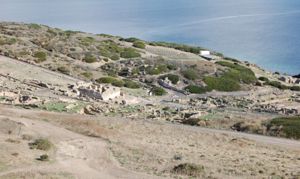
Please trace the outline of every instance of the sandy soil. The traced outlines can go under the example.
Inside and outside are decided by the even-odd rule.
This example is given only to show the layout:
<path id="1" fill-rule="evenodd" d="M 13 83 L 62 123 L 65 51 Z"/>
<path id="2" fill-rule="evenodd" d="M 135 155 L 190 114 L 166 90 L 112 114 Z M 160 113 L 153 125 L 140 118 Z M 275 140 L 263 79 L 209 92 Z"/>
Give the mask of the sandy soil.
<path id="1" fill-rule="evenodd" d="M 300 174 L 300 142 L 291 140 L 254 135 L 215 130 L 158 122 L 136 121 L 103 117 L 94 117 L 38 111 L 33 111 L 1 106 L 0 111 L 2 121 L 4 117 L 13 121 L 20 122 L 29 130 L 38 135 L 49 138 L 55 145 L 56 149 L 52 155 L 53 161 L 40 167 L 35 165 L 21 166 L 12 166 L 0 173 L 0 178 L 12 174 L 28 172 L 61 173 L 66 173 L 77 178 L 127 178 L 154 178 L 154 176 L 169 177 L 176 177 L 171 171 L 174 166 L 186 162 L 198 164 L 204 166 L 205 171 L 201 176 L 205 178 L 274 178 L 278 177 L 291 178 L 297 178 Z M 135 171 L 149 174 L 136 173 L 130 171 Z M 66 129 L 77 132 L 71 132 Z"/>

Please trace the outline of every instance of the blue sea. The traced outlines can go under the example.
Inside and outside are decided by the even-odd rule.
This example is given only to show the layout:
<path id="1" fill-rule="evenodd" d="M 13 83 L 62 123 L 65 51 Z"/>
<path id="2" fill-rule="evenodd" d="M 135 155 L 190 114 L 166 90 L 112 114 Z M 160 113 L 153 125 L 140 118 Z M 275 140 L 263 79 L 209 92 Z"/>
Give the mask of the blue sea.
<path id="1" fill-rule="evenodd" d="M 255 63 L 269 70 L 296 74 L 300 73 L 300 0 L 50 0 L 0 0 L 0 21 L 13 21 L 45 24 L 51 26 L 65 29 L 78 30 L 96 33 L 104 33 L 118 35 L 126 37 L 136 37 L 151 41 L 167 41 L 183 43 L 200 46 L 219 51 L 229 56 Z"/>

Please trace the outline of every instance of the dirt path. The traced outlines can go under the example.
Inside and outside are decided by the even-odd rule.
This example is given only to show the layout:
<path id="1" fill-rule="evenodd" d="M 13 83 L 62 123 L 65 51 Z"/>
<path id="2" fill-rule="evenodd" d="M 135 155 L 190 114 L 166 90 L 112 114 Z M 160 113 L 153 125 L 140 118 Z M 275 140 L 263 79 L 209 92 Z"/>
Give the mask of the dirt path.
<path id="1" fill-rule="evenodd" d="M 67 130 L 42 121 L 32 120 L 26 118 L 22 118 L 4 115 L 1 115 L 0 117 L 9 117 L 10 120 L 23 123 L 27 129 L 39 134 L 42 137 L 50 139 L 55 145 L 56 150 L 54 162 L 50 162 L 49 164 L 37 166 L 36 165 L 23 168 L 18 168 L 0 173 L 0 178 L 11 173 L 28 172 L 56 172 L 60 171 L 69 173 L 75 176 L 75 178 L 86 178 L 90 179 L 105 178 L 153 178 L 155 177 L 134 172 L 121 168 L 117 162 L 115 161 L 107 147 L 107 143 L 103 140 L 96 138 L 87 137 Z M 13 110 L 17 113 L 19 110 Z"/>

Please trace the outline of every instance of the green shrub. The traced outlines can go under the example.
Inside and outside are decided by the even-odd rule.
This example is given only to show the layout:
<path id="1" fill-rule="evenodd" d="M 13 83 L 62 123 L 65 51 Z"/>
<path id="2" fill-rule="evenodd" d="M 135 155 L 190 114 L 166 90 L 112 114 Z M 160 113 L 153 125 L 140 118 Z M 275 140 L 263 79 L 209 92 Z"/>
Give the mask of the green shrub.
<path id="1" fill-rule="evenodd" d="M 94 43 L 95 41 L 96 40 L 92 37 L 85 37 L 81 38 L 81 36 L 79 39 L 81 44 L 85 46 L 88 46 Z"/>
<path id="2" fill-rule="evenodd" d="M 124 87 L 134 89 L 136 89 L 140 88 L 140 84 L 131 80 L 126 79 L 125 81 L 124 79 Z"/>
<path id="3" fill-rule="evenodd" d="M 159 77 L 160 79 L 164 79 L 168 78 L 172 83 L 173 85 L 174 83 L 174 85 L 178 83 L 179 79 L 179 76 L 178 75 L 170 74 L 166 74 L 168 75 L 164 75 Z"/>
<path id="4" fill-rule="evenodd" d="M 32 29 L 36 29 L 36 30 L 41 28 L 41 26 L 37 24 L 31 23 L 33 24 L 29 24 L 28 27 Z"/>
<path id="5" fill-rule="evenodd" d="M 4 38 L 0 37 L 0 45 L 12 45 L 16 43 L 18 41 L 14 38 Z"/>
<path id="6" fill-rule="evenodd" d="M 117 80 L 117 79 L 111 83 L 113 86 L 119 87 L 123 87 L 125 83 L 124 82 L 123 80 Z"/>
<path id="7" fill-rule="evenodd" d="M 122 41 L 131 42 L 132 43 L 138 41 L 142 41 L 140 39 L 133 37 L 129 37 L 131 38 L 127 38 L 123 39 L 125 38 L 119 39 Z"/>
<path id="8" fill-rule="evenodd" d="M 34 57 L 37 59 L 35 60 L 38 64 L 39 63 L 46 61 L 47 57 L 47 54 L 45 52 L 39 51 L 37 52 L 35 52 Z"/>
<path id="9" fill-rule="evenodd" d="M 85 55 L 84 59 L 83 60 L 84 62 L 89 63 L 93 63 L 97 62 L 96 56 L 95 58 L 94 56 L 89 54 L 90 55 Z"/>
<path id="10" fill-rule="evenodd" d="M 90 78 L 89 79 L 93 77 L 93 73 L 89 72 L 84 72 L 80 74 L 86 78 Z"/>
<path id="11" fill-rule="evenodd" d="M 49 156 L 46 154 L 44 154 L 40 156 L 37 160 L 42 161 L 49 161 Z"/>
<path id="12" fill-rule="evenodd" d="M 144 42 L 140 41 L 135 41 L 134 43 L 133 41 L 133 46 L 137 48 L 144 49 L 145 49 L 146 46 Z"/>
<path id="13" fill-rule="evenodd" d="M 141 54 L 136 51 L 135 49 L 131 48 L 125 48 L 123 52 L 121 52 L 120 56 L 123 58 L 134 58 L 141 57 Z"/>
<path id="14" fill-rule="evenodd" d="M 284 133 L 274 134 L 277 135 L 284 135 L 281 137 L 284 137 L 296 139 L 300 139 L 300 118 L 299 116 L 297 117 L 293 117 L 277 118 L 273 119 L 267 124 L 268 130 L 272 130 L 273 127 L 277 127 L 282 128 L 278 131 Z"/>
<path id="15" fill-rule="evenodd" d="M 168 69 L 167 65 L 163 64 L 161 65 L 149 66 L 146 68 L 146 72 L 151 75 L 158 75 L 160 74 L 168 71 Z"/>
<path id="16" fill-rule="evenodd" d="M 112 60 L 116 61 L 120 59 L 119 55 L 115 55 L 117 54 L 113 55 L 109 58 Z"/>
<path id="17" fill-rule="evenodd" d="M 60 66 L 62 67 L 58 67 L 57 70 L 62 73 L 65 74 L 69 74 L 70 72 L 70 70 L 64 66 Z"/>
<path id="18" fill-rule="evenodd" d="M 152 42 L 148 44 L 151 44 L 149 45 L 156 46 L 160 46 L 164 47 L 173 48 L 178 50 L 192 53 L 197 54 L 199 54 L 201 49 L 202 51 L 203 49 L 204 48 L 197 47 L 181 44 L 174 43 L 162 42 Z"/>
<path id="19" fill-rule="evenodd" d="M 205 76 L 204 81 L 207 85 L 208 86 L 207 89 L 210 90 L 224 91 L 227 92 L 236 91 L 240 90 L 240 86 L 238 82 L 229 78 L 225 77 L 206 77 Z"/>
<path id="20" fill-rule="evenodd" d="M 111 84 L 111 85 L 119 87 L 123 87 L 125 83 L 123 80 L 117 79 L 113 77 L 104 77 L 97 79 L 96 82 L 101 83 Z"/>
<path id="21" fill-rule="evenodd" d="M 270 81 L 266 83 L 266 84 L 274 87 L 280 89 L 284 89 L 282 90 L 286 89 L 290 88 L 286 86 L 281 83 L 282 82 L 276 81 Z"/>
<path id="22" fill-rule="evenodd" d="M 300 86 L 293 86 L 289 88 L 291 89 L 289 90 L 296 91 L 300 91 Z"/>
<path id="23" fill-rule="evenodd" d="M 257 79 L 254 72 L 250 69 L 243 66 L 239 65 L 236 63 L 232 63 L 224 61 L 220 61 L 215 63 L 229 68 L 229 71 L 224 73 L 224 76 L 228 77 L 226 78 L 230 78 L 233 80 L 245 83 L 246 84 L 252 84 L 256 82 L 257 80 Z"/>
<path id="24" fill-rule="evenodd" d="M 185 90 L 191 93 L 198 94 L 202 94 L 207 92 L 210 91 L 208 88 L 195 85 L 190 85 L 186 87 L 185 86 Z"/>
<path id="25" fill-rule="evenodd" d="M 166 90 L 160 87 L 155 87 L 157 86 L 153 87 L 151 91 L 153 94 L 153 95 L 158 96 L 162 96 L 168 93 L 165 91 Z"/>
<path id="26" fill-rule="evenodd" d="M 190 80 L 195 80 L 199 78 L 199 76 L 195 70 L 193 69 L 187 69 L 189 70 L 185 70 L 181 72 L 185 78 L 189 79 Z"/>
<path id="27" fill-rule="evenodd" d="M 29 145 L 31 149 L 35 149 L 47 151 L 51 149 L 52 145 L 52 143 L 47 139 L 36 139 L 33 143 L 29 143 Z"/>
<path id="28" fill-rule="evenodd" d="M 185 164 L 180 164 L 176 166 L 173 168 L 173 172 L 180 175 L 185 175 L 193 177 L 198 177 L 204 174 L 204 168 L 203 166 L 189 163 L 183 163 Z"/>
<path id="29" fill-rule="evenodd" d="M 260 81 L 269 82 L 269 79 L 266 77 L 260 77 L 258 78 Z"/>

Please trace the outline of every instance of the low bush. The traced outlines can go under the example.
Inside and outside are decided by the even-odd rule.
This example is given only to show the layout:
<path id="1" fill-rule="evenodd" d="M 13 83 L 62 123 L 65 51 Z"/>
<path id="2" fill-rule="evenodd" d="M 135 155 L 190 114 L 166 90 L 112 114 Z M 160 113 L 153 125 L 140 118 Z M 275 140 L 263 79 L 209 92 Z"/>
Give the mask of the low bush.
<path id="1" fill-rule="evenodd" d="M 300 118 L 299 116 L 297 117 L 291 117 L 277 118 L 273 119 L 267 124 L 267 128 L 271 135 L 281 136 L 284 137 L 296 139 L 300 139 Z"/>
<path id="2" fill-rule="evenodd" d="M 97 62 L 96 56 L 95 58 L 94 56 L 89 54 L 90 55 L 85 55 L 85 57 L 83 59 L 84 62 L 89 63 L 93 63 Z"/>
<path id="3" fill-rule="evenodd" d="M 153 95 L 158 96 L 162 96 L 168 93 L 165 91 L 166 90 L 160 87 L 156 87 L 156 86 L 152 88 L 151 91 Z"/>
<path id="4" fill-rule="evenodd" d="M 168 69 L 167 65 L 163 64 L 162 65 L 148 66 L 146 69 L 147 74 L 154 75 L 158 75 L 162 73 L 164 73 L 170 70 Z"/>
<path id="5" fill-rule="evenodd" d="M 90 78 L 89 79 L 93 77 L 93 73 L 89 72 L 84 72 L 80 74 L 86 78 Z"/>
<path id="6" fill-rule="evenodd" d="M 36 29 L 36 30 L 41 28 L 41 25 L 32 23 L 33 24 L 29 24 L 28 27 L 32 29 Z"/>
<path id="7" fill-rule="evenodd" d="M 64 66 L 60 66 L 62 67 L 58 67 L 57 70 L 58 71 L 64 74 L 70 74 L 70 70 Z"/>
<path id="8" fill-rule="evenodd" d="M 190 85 L 186 87 L 185 86 L 185 90 L 188 92 L 195 94 L 202 94 L 210 91 L 207 87 L 203 87 L 195 85 Z"/>
<path id="9" fill-rule="evenodd" d="M 33 143 L 29 143 L 29 145 L 31 149 L 35 149 L 47 151 L 51 149 L 52 145 L 52 143 L 47 139 L 36 139 Z"/>
<path id="10" fill-rule="evenodd" d="M 141 49 L 145 49 L 146 46 L 144 42 L 140 41 L 136 41 L 134 42 L 133 43 L 133 47 L 140 48 Z"/>
<path id="11" fill-rule="evenodd" d="M 125 81 L 124 79 L 124 87 L 134 89 L 136 89 L 140 88 L 140 84 L 131 80 L 126 79 Z"/>
<path id="12" fill-rule="evenodd" d="M 189 70 L 185 70 L 181 72 L 184 77 L 190 80 L 195 80 L 199 78 L 199 76 L 197 72 L 193 69 L 187 69 Z"/>
<path id="13" fill-rule="evenodd" d="M 141 54 L 136 51 L 135 49 L 131 48 L 125 48 L 123 52 L 121 52 L 120 56 L 123 58 L 134 58 L 141 57 Z"/>
<path id="14" fill-rule="evenodd" d="M 300 91 L 300 86 L 293 86 L 289 88 L 291 89 L 289 90 L 296 91 Z"/>
<path id="15" fill-rule="evenodd" d="M 269 82 L 269 79 L 266 77 L 260 77 L 258 78 L 260 81 Z"/>
<path id="16" fill-rule="evenodd" d="M 180 175 L 185 175 L 193 177 L 199 177 L 204 174 L 204 167 L 202 165 L 198 165 L 190 163 L 183 163 L 178 165 L 173 168 L 173 172 Z"/>
<path id="17" fill-rule="evenodd" d="M 230 70 L 226 72 L 222 75 L 225 76 L 229 79 L 229 78 L 236 81 L 245 83 L 246 84 L 254 84 L 257 80 L 257 79 L 254 72 L 250 69 L 240 65 L 236 63 L 232 63 L 224 61 L 220 61 L 215 63 L 218 64 L 222 66 L 228 67 L 229 69 Z"/>
<path id="18" fill-rule="evenodd" d="M 125 83 L 124 81 L 113 77 L 102 77 L 98 79 L 97 78 L 96 82 L 101 83 L 111 84 L 112 85 L 118 87 L 123 87 Z"/>
<path id="19" fill-rule="evenodd" d="M 35 52 L 33 57 L 37 58 L 36 59 L 35 62 L 40 63 L 46 61 L 47 57 L 47 54 L 46 53 L 41 51 L 36 51 L 38 52 Z"/>
<path id="20" fill-rule="evenodd" d="M 152 42 L 148 44 L 151 44 L 149 45 L 156 46 L 160 46 L 164 47 L 173 48 L 178 50 L 192 53 L 197 54 L 199 54 L 202 49 L 201 47 L 197 47 L 181 44 L 174 43 L 164 42 Z"/>
<path id="21" fill-rule="evenodd" d="M 210 90 L 224 91 L 226 92 L 237 91 L 241 89 L 239 82 L 236 81 L 231 79 L 232 78 L 224 77 L 206 77 L 205 76 L 204 81 L 207 85 L 208 86 L 207 89 Z"/>
<path id="22" fill-rule="evenodd" d="M 166 74 L 168 75 L 164 75 L 159 77 L 160 79 L 164 79 L 168 78 L 172 83 L 172 84 L 176 85 L 179 81 L 179 76 L 178 75 L 170 74 Z"/>
<path id="23" fill-rule="evenodd" d="M 140 39 L 133 37 L 129 37 L 131 38 L 121 38 L 120 41 L 124 41 L 134 43 L 132 42 L 141 41 Z"/>
<path id="24" fill-rule="evenodd" d="M 276 81 L 270 81 L 266 83 L 266 84 L 274 87 L 280 89 L 284 89 L 282 90 L 286 89 L 290 88 L 286 86 L 281 83 L 282 82 Z"/>
<path id="25" fill-rule="evenodd" d="M 42 161 L 49 161 L 49 156 L 46 154 L 44 154 L 40 156 L 37 160 Z"/>

